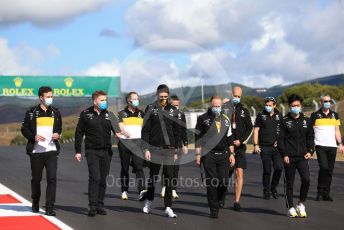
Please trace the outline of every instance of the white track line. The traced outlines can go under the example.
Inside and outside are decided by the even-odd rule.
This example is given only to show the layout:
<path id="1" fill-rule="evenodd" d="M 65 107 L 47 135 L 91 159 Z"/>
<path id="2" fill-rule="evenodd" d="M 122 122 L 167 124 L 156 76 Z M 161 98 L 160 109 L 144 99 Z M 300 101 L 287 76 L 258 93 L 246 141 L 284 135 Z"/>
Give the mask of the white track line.
<path id="1" fill-rule="evenodd" d="M 61 221 L 55 217 L 49 216 L 44 215 L 44 210 L 40 209 L 40 213 L 35 213 L 31 212 L 31 209 L 32 203 L 10 189 L 0 183 L 0 194 L 7 194 L 11 195 L 21 202 L 22 203 L 10 204 L 0 204 L 0 217 L 11 216 L 36 216 L 40 215 L 42 216 L 60 228 L 64 230 L 71 230 L 72 228 L 65 224 Z"/>

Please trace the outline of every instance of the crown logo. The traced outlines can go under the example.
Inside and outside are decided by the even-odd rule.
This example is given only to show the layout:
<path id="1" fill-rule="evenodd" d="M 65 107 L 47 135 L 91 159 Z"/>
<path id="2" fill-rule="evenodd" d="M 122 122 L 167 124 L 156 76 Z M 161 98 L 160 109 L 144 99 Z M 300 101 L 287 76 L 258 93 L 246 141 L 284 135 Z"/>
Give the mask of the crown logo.
<path id="1" fill-rule="evenodd" d="M 72 87 L 74 80 L 72 78 L 68 77 L 69 78 L 65 78 L 64 80 L 66 87 L 70 88 L 71 87 Z"/>
<path id="2" fill-rule="evenodd" d="M 14 82 L 16 87 L 18 87 L 18 88 L 22 86 L 23 79 L 19 77 L 17 77 L 13 80 Z"/>

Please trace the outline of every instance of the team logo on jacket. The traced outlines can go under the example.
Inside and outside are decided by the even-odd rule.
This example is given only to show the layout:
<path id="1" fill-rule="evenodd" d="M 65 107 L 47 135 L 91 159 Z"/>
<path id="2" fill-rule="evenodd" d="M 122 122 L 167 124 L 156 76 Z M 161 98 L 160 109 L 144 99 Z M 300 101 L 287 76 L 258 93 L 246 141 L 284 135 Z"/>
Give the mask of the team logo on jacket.
<path id="1" fill-rule="evenodd" d="M 305 120 L 303 120 L 303 128 L 307 128 L 307 121 Z"/>
<path id="2" fill-rule="evenodd" d="M 138 117 L 141 118 L 142 118 L 141 112 L 138 112 Z"/>
<path id="3" fill-rule="evenodd" d="M 224 121 L 225 121 L 225 126 L 228 127 L 229 127 L 229 122 L 226 118 Z"/>
<path id="4" fill-rule="evenodd" d="M 152 109 L 152 111 L 153 115 L 157 116 L 158 114 L 158 109 Z"/>
<path id="5" fill-rule="evenodd" d="M 279 115 L 276 115 L 276 119 L 275 117 L 276 121 L 279 121 L 280 120 Z"/>
<path id="6" fill-rule="evenodd" d="M 90 113 L 86 114 L 87 119 L 91 119 L 91 121 L 94 117 L 94 114 Z"/>
<path id="7" fill-rule="evenodd" d="M 125 112 L 123 112 L 123 117 L 128 117 L 128 114 Z"/>
<path id="8" fill-rule="evenodd" d="M 107 112 L 105 115 L 105 119 L 107 120 L 111 120 L 109 118 L 109 114 Z"/>
<path id="9" fill-rule="evenodd" d="M 243 110 L 241 110 L 241 117 L 245 117 L 245 111 Z"/>
<path id="10" fill-rule="evenodd" d="M 204 125 L 206 126 L 210 126 L 211 122 L 210 119 L 207 119 L 203 121 Z"/>
<path id="11" fill-rule="evenodd" d="M 175 115 L 173 113 L 173 109 L 172 107 L 169 111 L 169 115 L 171 116 Z"/>
<path id="12" fill-rule="evenodd" d="M 289 129 L 292 128 L 292 123 L 294 122 L 290 121 L 288 121 L 287 120 L 286 125 Z"/>
<path id="13" fill-rule="evenodd" d="M 263 120 L 266 120 L 267 119 L 267 115 L 263 114 L 261 116 Z"/>
<path id="14" fill-rule="evenodd" d="M 178 119 L 181 120 L 181 113 L 178 113 Z"/>

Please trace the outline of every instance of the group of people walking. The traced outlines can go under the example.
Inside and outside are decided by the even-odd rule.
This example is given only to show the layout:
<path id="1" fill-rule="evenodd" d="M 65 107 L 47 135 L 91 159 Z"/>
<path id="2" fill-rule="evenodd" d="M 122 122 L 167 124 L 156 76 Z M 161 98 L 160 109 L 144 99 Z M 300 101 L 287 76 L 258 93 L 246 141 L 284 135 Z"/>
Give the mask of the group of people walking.
<path id="1" fill-rule="evenodd" d="M 305 204 L 310 184 L 309 160 L 316 151 L 319 164 L 318 189 L 316 200 L 333 201 L 330 192 L 332 177 L 338 145 L 340 151 L 344 154 L 344 149 L 339 128 L 340 122 L 338 114 L 330 109 L 332 100 L 328 94 L 320 98 L 321 108 L 308 118 L 302 111 L 303 98 L 294 94 L 288 96 L 290 112 L 283 117 L 276 108 L 277 100 L 273 97 L 266 97 L 263 111 L 258 114 L 253 125 L 248 109 L 241 103 L 243 93 L 241 87 L 233 87 L 231 100 L 222 98 L 216 95 L 211 97 L 209 109 L 198 117 L 195 129 L 195 164 L 203 168 L 205 173 L 204 181 L 207 191 L 207 197 L 211 218 L 218 218 L 220 209 L 224 207 L 230 177 L 235 174 L 235 193 L 233 209 L 237 212 L 241 210 L 240 200 L 244 182 L 244 171 L 247 167 L 246 156 L 247 149 L 246 144 L 253 132 L 254 152 L 260 155 L 263 167 L 262 179 L 264 199 L 279 199 L 278 186 L 282 173 L 285 178 L 285 196 L 289 217 L 307 217 Z M 95 91 L 92 95 L 93 106 L 81 111 L 75 133 L 75 158 L 78 163 L 82 160 L 82 143 L 85 142 L 85 157 L 87 162 L 89 178 L 88 185 L 89 216 L 106 215 L 104 200 L 107 185 L 105 180 L 109 174 L 112 155 L 112 132 L 119 140 L 118 147 L 121 164 L 121 199 L 128 200 L 130 183 L 129 170 L 131 165 L 136 176 L 138 195 L 138 200 L 144 202 L 142 211 L 147 214 L 151 212 L 155 191 L 155 186 L 162 170 L 162 188 L 161 195 L 164 199 L 165 215 L 172 218 L 177 217 L 172 208 L 172 201 L 179 197 L 176 190 L 181 156 L 189 153 L 185 114 L 179 109 L 180 101 L 176 95 L 170 96 L 168 85 L 158 85 L 156 93 L 156 100 L 147 106 L 144 111 L 140 110 L 140 99 L 138 93 L 130 91 L 125 98 L 127 106 L 117 114 L 108 110 L 107 94 L 103 91 Z M 26 112 L 21 131 L 28 141 L 26 151 L 30 157 L 32 177 L 31 183 L 32 199 L 32 212 L 39 212 L 39 204 L 41 192 L 40 184 L 44 167 L 47 173 L 46 206 L 46 214 L 50 216 L 56 215 L 54 208 L 56 188 L 57 157 L 60 151 L 59 141 L 62 133 L 62 120 L 59 110 L 53 106 L 52 87 L 42 86 L 38 93 L 40 103 Z M 299 200 L 295 206 L 293 200 L 294 184 L 296 169 L 300 175 L 301 183 Z M 146 180 L 144 168 L 147 164 L 149 168 L 149 174 Z"/>

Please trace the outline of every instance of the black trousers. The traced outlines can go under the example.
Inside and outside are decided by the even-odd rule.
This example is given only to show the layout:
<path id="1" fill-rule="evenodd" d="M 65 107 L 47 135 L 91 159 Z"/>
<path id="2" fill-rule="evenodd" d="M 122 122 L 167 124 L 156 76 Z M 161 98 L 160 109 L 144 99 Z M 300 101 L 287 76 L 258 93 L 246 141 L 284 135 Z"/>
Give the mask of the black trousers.
<path id="1" fill-rule="evenodd" d="M 172 190 L 176 190 L 176 189 L 178 182 L 178 178 L 180 166 L 180 162 L 181 156 L 180 152 L 178 152 L 178 157 L 176 161 L 174 161 L 173 173 L 172 186 Z M 164 182 L 166 181 L 163 178 L 162 182 L 162 186 L 165 186 Z M 163 165 L 163 175 L 167 173 L 164 173 L 164 172 L 166 169 Z"/>
<path id="2" fill-rule="evenodd" d="M 38 153 L 34 153 L 30 156 L 31 170 L 32 175 L 31 184 L 32 198 L 34 202 L 38 203 L 40 199 L 41 193 L 41 188 L 40 183 L 42 179 L 42 174 L 45 166 L 46 172 L 47 183 L 46 192 L 46 207 L 51 209 L 54 205 L 56 197 L 56 184 L 57 178 L 56 180 L 57 170 L 57 151 L 52 151 L 50 152 Z"/>
<path id="3" fill-rule="evenodd" d="M 111 160 L 112 156 L 112 149 L 86 149 L 85 153 L 87 161 L 89 174 L 88 192 L 89 206 L 92 207 L 102 207 L 104 204 L 104 200 L 106 189 L 106 178 L 109 173 Z"/>
<path id="4" fill-rule="evenodd" d="M 278 186 L 283 169 L 283 163 L 282 158 L 277 148 L 273 147 L 274 146 L 269 147 L 261 146 L 261 152 L 260 154 L 262 162 L 263 168 L 263 173 L 262 180 L 264 189 L 264 193 L 268 193 L 272 191 L 276 192 L 276 187 Z M 272 181 L 271 179 L 272 169 L 273 167 L 274 171 L 272 177 Z"/>
<path id="5" fill-rule="evenodd" d="M 203 157 L 202 158 L 202 163 L 204 168 L 205 174 L 205 182 L 207 189 L 207 194 L 208 204 L 211 210 L 219 210 L 219 203 L 225 196 L 227 189 L 229 181 L 229 166 L 230 168 L 229 159 L 229 153 L 220 153 L 210 152 Z"/>
<path id="6" fill-rule="evenodd" d="M 150 176 L 147 184 L 147 188 L 146 199 L 154 201 L 155 185 L 159 178 L 159 174 L 161 166 L 163 165 L 165 169 L 163 172 L 164 184 L 166 187 L 165 193 L 164 200 L 165 207 L 172 207 L 172 185 L 173 181 L 174 163 L 174 149 L 161 149 L 156 148 L 150 149 L 151 155 L 151 160 L 149 164 L 150 172 Z"/>
<path id="7" fill-rule="evenodd" d="M 319 165 L 318 184 L 317 188 L 319 193 L 323 195 L 329 195 L 332 179 L 333 172 L 336 158 L 337 149 L 336 147 L 332 147 L 316 146 L 316 151 L 318 163 Z"/>
<path id="8" fill-rule="evenodd" d="M 129 190 L 129 167 L 131 162 L 133 163 L 133 167 L 136 175 L 137 187 L 139 193 L 143 190 L 145 190 L 145 176 L 143 170 L 144 159 L 143 152 L 141 146 L 141 139 L 137 140 L 126 140 L 120 141 L 118 146 L 121 163 L 121 191 L 123 192 Z"/>
<path id="9" fill-rule="evenodd" d="M 309 161 L 302 157 L 289 157 L 289 159 L 290 163 L 288 164 L 284 163 L 286 187 L 286 195 L 287 207 L 290 208 L 294 206 L 293 199 L 293 191 L 295 175 L 296 170 L 297 170 L 299 174 L 301 179 L 300 198 L 299 197 L 300 202 L 305 202 L 307 197 L 308 192 L 310 185 L 310 180 Z"/>

